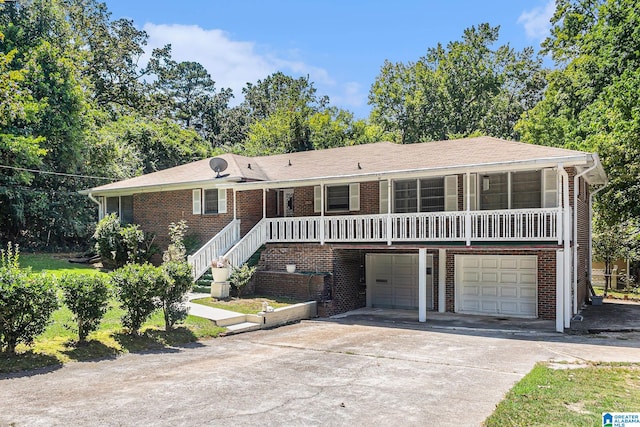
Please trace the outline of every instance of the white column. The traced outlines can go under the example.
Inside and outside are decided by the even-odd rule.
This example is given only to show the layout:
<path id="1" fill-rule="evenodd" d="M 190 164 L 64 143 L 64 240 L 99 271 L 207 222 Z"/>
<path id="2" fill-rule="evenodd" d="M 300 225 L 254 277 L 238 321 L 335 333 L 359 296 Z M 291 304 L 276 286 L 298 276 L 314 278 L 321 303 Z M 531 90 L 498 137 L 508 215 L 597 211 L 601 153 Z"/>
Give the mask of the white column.
<path id="1" fill-rule="evenodd" d="M 563 290 L 564 272 L 564 255 L 563 250 L 557 250 L 556 253 L 556 315 L 555 328 L 557 332 L 564 332 L 564 328 L 563 309 L 564 305 L 563 298 L 564 294 Z"/>
<path id="2" fill-rule="evenodd" d="M 466 194 L 462 197 L 466 197 L 467 202 L 466 207 L 467 207 L 465 217 L 465 231 L 466 245 L 470 247 L 471 239 L 471 227 L 470 204 L 471 199 L 470 196 L 470 172 L 466 172 Z"/>
<path id="3" fill-rule="evenodd" d="M 325 201 L 324 190 L 324 185 L 322 182 L 320 185 L 320 220 L 320 241 L 321 245 L 325 245 L 325 228 L 324 213 L 325 209 L 324 205 Z"/>
<path id="4" fill-rule="evenodd" d="M 446 249 L 439 249 L 438 262 L 438 268 L 439 266 L 438 275 L 438 311 L 442 313 L 446 311 L 446 253 Z"/>
<path id="5" fill-rule="evenodd" d="M 236 194 L 236 190 L 234 187 L 233 192 L 233 217 L 235 221 L 237 218 L 237 201 Z"/>
<path id="6" fill-rule="evenodd" d="M 263 188 L 263 218 L 266 218 L 266 195 L 267 189 L 265 188 Z"/>
<path id="7" fill-rule="evenodd" d="M 388 202 L 387 213 L 387 222 L 386 220 L 387 228 L 387 244 L 390 246 L 392 243 L 392 221 L 391 217 L 392 209 L 392 200 L 393 196 L 392 189 L 392 180 L 388 178 L 387 182 L 388 190 L 388 199 L 387 204 Z"/>
<path id="8" fill-rule="evenodd" d="M 419 266 L 418 264 L 419 271 L 419 322 L 426 322 L 426 284 L 427 280 L 426 269 L 427 268 L 426 257 L 427 257 L 426 248 L 419 248 Z"/>

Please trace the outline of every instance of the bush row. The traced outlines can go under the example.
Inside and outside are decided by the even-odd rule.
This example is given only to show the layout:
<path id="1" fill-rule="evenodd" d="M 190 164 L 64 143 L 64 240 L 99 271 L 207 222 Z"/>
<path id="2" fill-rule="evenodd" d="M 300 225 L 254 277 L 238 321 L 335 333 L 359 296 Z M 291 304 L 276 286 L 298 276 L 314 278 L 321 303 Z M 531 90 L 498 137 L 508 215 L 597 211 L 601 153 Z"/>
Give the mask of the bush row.
<path id="1" fill-rule="evenodd" d="M 185 319 L 187 315 L 186 296 L 193 284 L 190 266 L 183 260 L 167 260 L 159 268 L 147 263 L 139 264 L 128 263 L 112 272 L 108 276 L 80 274 L 64 275 L 58 281 L 54 276 L 43 274 L 33 274 L 29 268 L 19 268 L 19 250 L 9 243 L 6 250 L 0 250 L 0 351 L 14 353 L 18 343 L 31 344 L 36 336 L 42 333 L 49 323 L 53 312 L 63 303 L 71 310 L 77 326 L 79 342 L 85 341 L 89 333 L 98 329 L 101 320 L 107 309 L 109 300 L 113 295 L 119 301 L 125 312 L 121 320 L 131 335 L 137 335 L 142 325 L 155 310 L 163 310 L 166 331 L 172 329 L 175 324 Z"/>

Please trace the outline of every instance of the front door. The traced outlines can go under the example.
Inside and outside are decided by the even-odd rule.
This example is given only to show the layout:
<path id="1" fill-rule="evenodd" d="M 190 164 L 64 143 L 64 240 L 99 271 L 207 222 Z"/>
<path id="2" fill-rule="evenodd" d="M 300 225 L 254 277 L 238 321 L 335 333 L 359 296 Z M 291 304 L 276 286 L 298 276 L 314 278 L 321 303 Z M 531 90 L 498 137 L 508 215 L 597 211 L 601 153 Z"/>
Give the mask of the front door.
<path id="1" fill-rule="evenodd" d="M 284 189 L 283 192 L 284 214 L 285 217 L 290 217 L 294 216 L 294 190 L 292 189 Z"/>

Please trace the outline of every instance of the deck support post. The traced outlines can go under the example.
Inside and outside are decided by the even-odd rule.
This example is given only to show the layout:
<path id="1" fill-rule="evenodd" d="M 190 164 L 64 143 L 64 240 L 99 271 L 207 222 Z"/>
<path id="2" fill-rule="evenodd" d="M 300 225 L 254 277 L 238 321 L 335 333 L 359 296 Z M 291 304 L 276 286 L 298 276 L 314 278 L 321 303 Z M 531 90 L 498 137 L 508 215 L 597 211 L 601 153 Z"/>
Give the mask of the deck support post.
<path id="1" fill-rule="evenodd" d="M 427 255 L 426 248 L 419 248 L 419 256 L 418 263 L 419 273 L 418 277 L 419 283 L 419 322 L 426 322 L 426 299 L 427 293 L 426 289 L 427 279 L 427 273 L 426 269 L 427 267 Z"/>

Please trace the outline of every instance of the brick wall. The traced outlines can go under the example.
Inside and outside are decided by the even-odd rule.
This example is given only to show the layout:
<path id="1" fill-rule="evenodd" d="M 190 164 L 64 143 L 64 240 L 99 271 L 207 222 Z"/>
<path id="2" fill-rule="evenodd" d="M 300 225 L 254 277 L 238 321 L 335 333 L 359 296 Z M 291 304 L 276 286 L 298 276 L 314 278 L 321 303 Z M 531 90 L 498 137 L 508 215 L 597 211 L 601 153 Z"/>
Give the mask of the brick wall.
<path id="1" fill-rule="evenodd" d="M 290 273 L 278 271 L 257 271 L 254 277 L 254 292 L 259 295 L 293 298 L 303 302 L 310 301 L 323 301 L 325 298 L 326 279 L 329 275 L 317 274 L 308 274 Z"/>
<path id="2" fill-rule="evenodd" d="M 453 249 L 447 250 L 446 269 L 447 274 L 446 279 L 446 290 L 445 295 L 446 307 L 446 311 L 454 311 L 455 307 L 455 290 L 454 286 L 455 278 L 455 255 L 537 255 L 537 281 L 538 303 L 538 317 L 543 319 L 554 320 L 555 316 L 556 263 L 556 253 L 555 249 L 538 249 L 534 250 L 516 249 L 512 250 L 506 249 L 493 250 L 475 249 Z"/>
<path id="3" fill-rule="evenodd" d="M 189 228 L 186 234 L 195 236 L 202 245 L 229 223 L 233 218 L 233 190 L 227 190 L 227 212 L 220 214 L 206 214 L 193 215 L 192 210 L 192 189 L 183 190 L 136 194 L 133 198 L 133 221 L 137 224 L 146 232 L 154 233 L 156 237 L 154 242 L 159 248 L 162 253 L 170 243 L 168 235 L 168 227 L 170 223 L 185 220 Z M 244 234 L 262 218 L 262 190 L 237 192 L 238 217 L 241 221 L 241 233 Z M 269 192 L 267 200 L 271 197 L 271 209 L 275 209 L 275 192 Z M 161 257 L 156 257 L 155 261 L 159 261 Z"/>

